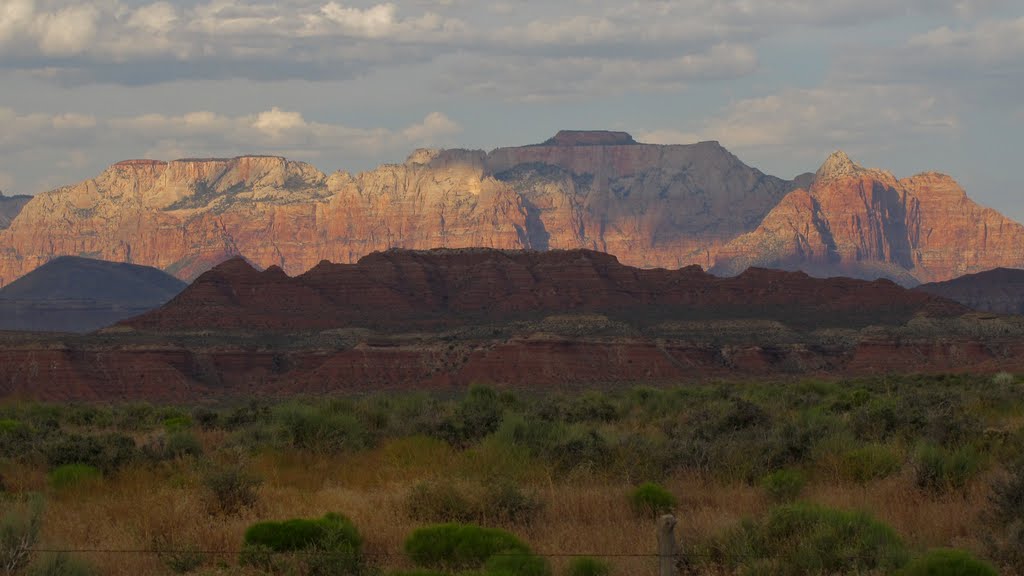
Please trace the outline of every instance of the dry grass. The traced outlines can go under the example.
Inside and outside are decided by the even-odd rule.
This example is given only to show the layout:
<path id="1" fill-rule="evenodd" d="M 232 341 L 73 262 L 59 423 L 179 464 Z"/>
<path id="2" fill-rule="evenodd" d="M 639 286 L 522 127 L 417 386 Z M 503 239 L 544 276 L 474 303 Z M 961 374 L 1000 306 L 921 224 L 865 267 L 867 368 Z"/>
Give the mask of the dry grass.
<path id="1" fill-rule="evenodd" d="M 245 527 L 259 520 L 317 516 L 335 510 L 351 517 L 365 537 L 365 551 L 387 569 L 407 566 L 402 551 L 405 538 L 418 525 L 407 517 L 405 499 L 412 485 L 422 480 L 480 481 L 503 469 L 499 454 L 489 453 L 486 446 L 461 453 L 436 440 L 408 438 L 386 442 L 375 450 L 345 456 L 269 453 L 253 458 L 249 466 L 264 479 L 258 504 L 236 516 L 211 515 L 198 468 L 187 460 L 146 468 L 135 465 L 102 480 L 98 488 L 57 493 L 47 487 L 44 470 L 17 465 L 4 473 L 12 490 L 46 492 L 48 503 L 42 544 L 54 548 L 121 550 L 125 553 L 82 553 L 104 573 L 114 576 L 172 573 L 151 550 L 156 541 L 183 548 L 225 552 L 208 556 L 207 572 L 246 574 L 235 566 Z M 538 519 L 528 526 L 504 526 L 524 537 L 539 553 L 607 555 L 618 576 L 644 576 L 654 572 L 654 558 L 625 558 L 617 555 L 654 553 L 654 523 L 634 517 L 626 497 L 632 486 L 585 472 L 560 478 L 530 467 L 515 474 L 537 492 L 546 505 Z M 828 480 L 812 482 L 804 495 L 810 500 L 834 507 L 866 509 L 896 529 L 915 550 L 948 545 L 980 551 L 978 514 L 985 501 L 987 479 L 977 481 L 963 494 L 935 498 L 916 489 L 909 469 L 899 475 L 864 487 Z M 742 484 L 722 484 L 695 476 L 677 476 L 666 485 L 679 499 L 680 536 L 685 544 L 701 542 L 738 522 L 742 517 L 763 514 L 770 505 L 759 487 Z M 558 574 L 571 558 L 552 556 Z M 218 439 L 204 436 L 204 444 Z"/>

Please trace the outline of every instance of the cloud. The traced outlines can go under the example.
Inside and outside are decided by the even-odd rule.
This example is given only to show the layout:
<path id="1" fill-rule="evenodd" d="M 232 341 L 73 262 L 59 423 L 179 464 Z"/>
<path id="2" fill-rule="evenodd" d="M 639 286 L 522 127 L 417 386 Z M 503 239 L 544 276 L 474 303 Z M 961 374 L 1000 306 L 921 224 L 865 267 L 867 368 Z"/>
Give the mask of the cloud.
<path id="1" fill-rule="evenodd" d="M 644 142 L 667 144 L 683 144 L 706 140 L 716 140 L 729 149 L 763 167 L 776 166 L 788 170 L 800 166 L 805 170 L 817 165 L 831 150 L 844 149 L 859 156 L 869 151 L 873 155 L 896 152 L 919 141 L 955 137 L 962 130 L 955 100 L 943 97 L 922 85 L 839 85 L 826 83 L 814 89 L 787 88 L 764 96 L 740 99 L 728 104 L 717 114 L 694 126 L 677 128 L 665 127 L 637 131 L 637 138 Z"/>
<path id="2" fill-rule="evenodd" d="M 311 80 L 346 79 L 381 69 L 471 54 L 493 59 L 604 60 L 610 64 L 708 52 L 718 46 L 742 46 L 748 49 L 763 38 L 788 34 L 801 26 L 842 27 L 914 13 L 953 15 L 964 19 L 984 16 L 1006 2 L 999 0 L 911 0 L 903 4 L 884 0 L 778 0 L 766 3 L 747 0 L 571 0 L 547 3 L 508 2 L 492 6 L 467 2 L 407 0 L 351 3 L 340 0 L 200 0 L 184 3 L 161 1 L 140 4 L 133 0 L 7 0 L 0 4 L 0 68 L 48 71 L 54 80 L 77 83 L 106 82 L 132 84 L 188 78 L 240 77 L 258 80 L 301 78 Z M 499 83 L 503 77 L 496 71 L 488 81 Z"/>
<path id="3" fill-rule="evenodd" d="M 104 118 L 78 114 L 19 114 L 8 108 L 0 108 L 0 153 L 11 166 L 20 166 L 17 182 L 9 173 L 6 183 L 0 182 L 0 189 L 11 192 L 33 193 L 94 175 L 113 161 L 140 156 L 165 160 L 196 156 L 231 156 L 255 153 L 281 155 L 296 159 L 326 162 L 329 168 L 350 168 L 360 162 L 376 162 L 381 156 L 403 157 L 412 149 L 423 146 L 443 147 L 452 144 L 451 139 L 463 129 L 459 124 L 441 112 L 432 112 L 420 120 L 398 128 L 358 128 L 336 123 L 311 121 L 298 112 L 274 107 L 258 113 L 235 115 L 198 111 L 177 115 L 155 113 Z M 12 190 L 16 183 L 27 189 Z"/>
<path id="4" fill-rule="evenodd" d="M 759 66 L 756 52 L 750 46 L 721 44 L 705 50 L 655 58 L 510 56 L 498 57 L 485 54 L 462 54 L 439 60 L 438 65 L 443 71 L 435 83 L 439 90 L 454 90 L 517 101 L 536 102 L 605 96 L 634 92 L 648 92 L 682 87 L 696 81 L 730 79 L 750 74 Z"/>

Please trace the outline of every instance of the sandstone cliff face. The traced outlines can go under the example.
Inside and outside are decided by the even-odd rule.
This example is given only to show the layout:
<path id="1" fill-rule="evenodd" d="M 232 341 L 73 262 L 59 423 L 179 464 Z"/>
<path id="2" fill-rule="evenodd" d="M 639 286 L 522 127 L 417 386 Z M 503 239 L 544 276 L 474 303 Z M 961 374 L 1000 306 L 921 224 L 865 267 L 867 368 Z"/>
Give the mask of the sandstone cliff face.
<path id="1" fill-rule="evenodd" d="M 723 248 L 712 271 L 732 275 L 752 265 L 806 270 L 817 275 L 844 274 L 864 278 L 887 277 L 905 284 L 942 280 L 994 267 L 1024 265 L 1024 226 L 971 201 L 952 178 L 932 172 L 897 180 L 891 173 L 859 167 L 840 151 L 826 161 L 807 190 L 799 189 L 790 193 L 767 215 L 757 229 L 734 240 Z"/>
<path id="2" fill-rule="evenodd" d="M 144 160 L 119 162 L 95 179 L 38 195 L 0 237 L 0 287 L 59 255 L 78 255 L 157 266 L 187 281 L 232 255 L 241 255 L 261 267 L 276 266 L 297 275 L 324 259 L 350 263 L 373 251 L 397 247 L 591 248 L 616 253 L 627 263 L 643 266 L 679 267 L 690 264 L 712 265 L 717 248 L 733 237 L 753 229 L 789 188 L 789 183 L 747 167 L 715 142 L 680 147 L 636 144 L 628 134 L 608 132 L 561 132 L 544 145 L 501 149 L 490 152 L 461 150 L 416 150 L 404 164 L 385 165 L 357 176 L 342 172 L 328 176 L 305 164 L 274 157 L 244 157 L 229 159 L 189 159 L 167 162 Z"/>
<path id="3" fill-rule="evenodd" d="M 120 161 L 95 179 L 37 195 L 6 225 L 0 214 L 0 287 L 62 254 L 155 266 L 188 281 L 230 257 L 240 255 L 262 268 L 277 266 L 294 276 L 325 260 L 348 264 L 371 252 L 397 247 L 419 249 L 481 246 L 508 249 L 591 249 L 615 254 L 625 265 L 678 268 L 693 264 L 734 275 L 752 265 L 804 270 L 816 275 L 842 274 L 865 278 L 888 277 L 905 284 L 944 279 L 997 266 L 1024 266 L 1024 227 L 972 202 L 952 179 L 935 173 L 899 180 L 884 171 L 862 169 L 839 152 L 816 173 L 785 182 L 747 166 L 714 141 L 675 147 L 641 144 L 620 132 L 562 131 L 542 145 L 492 150 L 417 150 L 402 164 L 390 164 L 356 175 L 343 172 L 326 175 L 309 165 L 276 157 Z"/>

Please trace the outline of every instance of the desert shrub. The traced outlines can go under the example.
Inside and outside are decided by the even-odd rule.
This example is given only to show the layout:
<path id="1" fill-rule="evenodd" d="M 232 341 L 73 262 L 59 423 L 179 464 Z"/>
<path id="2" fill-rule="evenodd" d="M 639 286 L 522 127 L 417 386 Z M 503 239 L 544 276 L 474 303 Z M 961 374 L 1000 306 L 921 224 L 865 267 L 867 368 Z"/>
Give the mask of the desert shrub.
<path id="1" fill-rule="evenodd" d="M 931 444 L 925 444 L 918 449 L 915 462 L 916 482 L 920 488 L 935 492 L 941 492 L 952 489 L 962 489 L 983 467 L 983 457 L 972 446 L 965 446 L 955 450 L 950 450 Z"/>
<path id="2" fill-rule="evenodd" d="M 763 478 L 761 484 L 764 489 L 772 500 L 779 502 L 786 502 L 796 499 L 802 491 L 806 483 L 806 478 L 804 474 L 798 470 L 794 469 L 783 469 L 769 474 Z"/>
<path id="3" fill-rule="evenodd" d="M 484 576 L 551 576 L 550 566 L 544 558 L 528 553 L 499 553 L 486 560 L 484 568 Z"/>
<path id="4" fill-rule="evenodd" d="M 998 373 L 994 375 L 992 379 L 992 383 L 998 386 L 1008 386 L 1014 384 L 1016 381 L 1016 377 L 1012 374 L 1008 372 L 1003 371 Z"/>
<path id="5" fill-rule="evenodd" d="M 48 464 L 53 468 L 69 464 L 86 464 L 99 469 L 104 472 L 112 472 L 135 459 L 138 453 L 134 440 L 129 436 L 115 433 L 90 436 L 74 434 L 62 434 L 53 439 L 45 445 L 44 452 Z"/>
<path id="6" fill-rule="evenodd" d="M 365 568 L 361 551 L 362 539 L 354 524 L 347 518 L 337 513 L 329 513 L 319 519 L 294 519 L 278 522 L 262 522 L 252 525 L 246 530 L 240 562 L 266 569 L 273 564 L 273 554 L 304 553 L 292 558 L 303 565 L 303 573 L 311 575 L 352 575 L 361 574 Z"/>
<path id="7" fill-rule="evenodd" d="M 496 390 L 483 386 L 472 386 L 456 407 L 453 415 L 441 422 L 436 434 L 454 446 L 464 447 L 480 440 L 498 430 L 503 420 L 506 407 L 506 402 Z"/>
<path id="8" fill-rule="evenodd" d="M 203 483 L 210 496 L 208 503 L 212 511 L 224 514 L 234 514 L 245 508 L 250 507 L 255 504 L 258 499 L 258 488 L 263 483 L 261 479 L 244 469 L 241 465 L 234 464 L 225 466 L 212 465 L 206 469 L 203 475 Z"/>
<path id="9" fill-rule="evenodd" d="M 850 414 L 850 428 L 859 440 L 881 442 L 888 440 L 903 426 L 905 418 L 895 400 L 888 398 L 874 398 L 860 405 Z"/>
<path id="10" fill-rule="evenodd" d="M 89 564 L 65 552 L 42 553 L 28 569 L 26 576 L 94 576 L 100 573 Z"/>
<path id="11" fill-rule="evenodd" d="M 403 570 L 392 572 L 388 572 L 386 576 L 450 576 L 446 573 L 441 571 L 425 569 L 413 569 L 411 570 Z"/>
<path id="12" fill-rule="evenodd" d="M 584 468 L 597 469 L 604 468 L 610 460 L 611 454 L 611 449 L 606 440 L 597 430 L 577 427 L 570 427 L 550 448 L 547 453 L 539 456 L 549 462 L 559 471 L 566 472 L 576 469 Z"/>
<path id="13" fill-rule="evenodd" d="M 888 477 L 898 472 L 902 464 L 900 455 L 893 449 L 885 445 L 875 444 L 870 444 L 845 452 L 841 457 L 841 464 L 840 473 L 846 480 L 862 484 L 866 484 L 872 481 Z"/>
<path id="14" fill-rule="evenodd" d="M 619 416 L 617 407 L 607 395 L 599 392 L 587 392 L 568 402 L 563 419 L 567 422 L 611 422 L 617 420 Z"/>
<path id="15" fill-rule="evenodd" d="M 608 563 L 596 558 L 588 557 L 579 557 L 571 561 L 566 572 L 566 576 L 610 576 L 611 572 L 611 568 Z"/>
<path id="16" fill-rule="evenodd" d="M 1024 460 L 1019 460 L 1010 466 L 1006 476 L 994 482 L 989 499 L 989 507 L 985 514 L 985 521 L 989 526 L 988 543 L 992 556 L 1013 565 L 1024 566 Z"/>
<path id="17" fill-rule="evenodd" d="M 37 542 L 42 523 L 43 507 L 42 497 L 32 496 L 27 501 L 19 502 L 3 502 L 2 516 L 0 514 L 0 571 L 6 574 L 16 574 L 27 565 L 31 557 L 32 551 Z"/>
<path id="18" fill-rule="evenodd" d="M 358 417 L 343 406 L 329 404 L 323 407 L 295 404 L 284 406 L 278 417 L 285 442 L 291 447 L 320 453 L 331 454 L 361 450 L 372 444 L 372 439 Z"/>
<path id="19" fill-rule="evenodd" d="M 671 512 L 677 504 L 675 496 L 661 485 L 652 482 L 648 482 L 640 485 L 634 489 L 630 495 L 630 500 L 634 513 L 640 516 L 656 517 L 661 514 Z"/>
<path id="20" fill-rule="evenodd" d="M 898 575 L 903 576 L 997 576 L 998 572 L 989 564 L 975 558 L 966 551 L 950 549 L 940 549 L 928 552 L 925 556 L 911 561 Z"/>
<path id="21" fill-rule="evenodd" d="M 526 491 L 510 481 L 500 480 L 485 486 L 482 497 L 481 508 L 484 517 L 498 521 L 516 524 L 530 524 L 543 509 L 543 503 L 535 493 Z"/>
<path id="22" fill-rule="evenodd" d="M 469 570 L 481 568 L 489 559 L 497 554 L 522 555 L 530 554 L 530 548 L 513 534 L 502 530 L 462 524 L 443 524 L 424 527 L 415 530 L 407 540 L 405 546 L 406 553 L 415 564 L 421 567 L 448 570 Z"/>
<path id="23" fill-rule="evenodd" d="M 50 484 L 54 489 L 61 490 L 71 489 L 85 485 L 92 484 L 98 481 L 102 478 L 101 472 L 96 468 L 92 466 L 84 464 L 68 464 L 56 468 L 49 473 L 49 480 Z"/>
<path id="24" fill-rule="evenodd" d="M 746 521 L 717 540 L 702 557 L 721 564 L 731 572 L 740 571 L 744 574 L 771 574 L 781 576 L 797 576 L 825 574 L 890 573 L 904 565 L 907 559 L 907 553 L 898 535 L 889 527 L 876 521 L 865 513 L 834 510 L 811 504 L 800 503 L 776 507 L 761 521 Z"/>
<path id="25" fill-rule="evenodd" d="M 449 483 L 433 483 L 421 482 L 413 486 L 406 500 L 406 507 L 409 517 L 414 520 L 426 522 L 464 522 L 477 518 L 480 512 L 479 507 L 466 497 L 463 491 Z"/>
<path id="26" fill-rule="evenodd" d="M 167 437 L 165 445 L 165 454 L 167 458 L 190 457 L 197 457 L 202 456 L 203 450 L 199 439 L 192 433 L 186 430 L 182 429 L 170 433 Z"/>

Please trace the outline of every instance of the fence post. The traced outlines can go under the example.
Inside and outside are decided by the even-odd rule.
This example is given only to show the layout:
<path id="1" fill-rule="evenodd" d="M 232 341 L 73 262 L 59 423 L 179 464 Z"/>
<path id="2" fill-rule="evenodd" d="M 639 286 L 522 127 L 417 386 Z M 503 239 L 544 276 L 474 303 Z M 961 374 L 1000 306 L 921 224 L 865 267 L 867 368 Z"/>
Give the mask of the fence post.
<path id="1" fill-rule="evenodd" d="M 667 514 L 660 517 L 657 528 L 658 544 L 659 568 L 659 576 L 676 576 L 676 557 L 677 553 L 675 535 L 675 528 L 677 521 L 674 515 Z"/>

